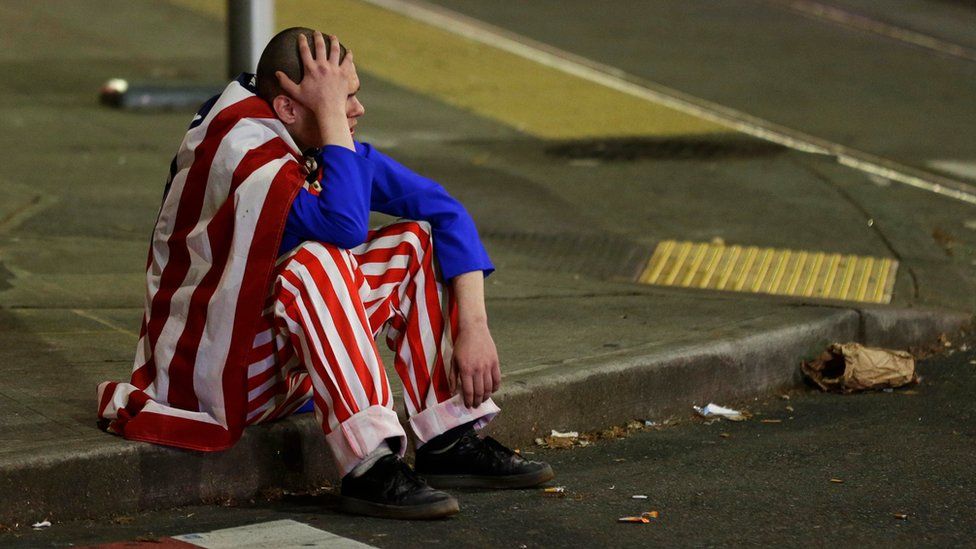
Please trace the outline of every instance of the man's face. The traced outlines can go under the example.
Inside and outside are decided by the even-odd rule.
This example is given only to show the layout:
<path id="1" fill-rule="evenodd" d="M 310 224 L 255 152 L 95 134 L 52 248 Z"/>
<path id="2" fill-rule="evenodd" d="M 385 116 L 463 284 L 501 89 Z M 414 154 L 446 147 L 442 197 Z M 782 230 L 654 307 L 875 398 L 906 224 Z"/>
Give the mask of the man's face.
<path id="1" fill-rule="evenodd" d="M 299 146 L 304 150 L 311 148 L 319 148 L 325 145 L 324 137 L 321 135 L 315 115 L 312 111 L 299 103 L 295 101 L 295 113 L 296 119 L 295 123 L 290 125 L 289 129 Z M 359 118 L 365 114 L 365 108 L 358 98 L 358 94 L 360 87 L 360 82 L 354 62 L 350 59 L 340 65 L 347 74 L 349 83 L 348 94 L 345 105 L 345 113 L 348 125 L 353 136 Z"/>

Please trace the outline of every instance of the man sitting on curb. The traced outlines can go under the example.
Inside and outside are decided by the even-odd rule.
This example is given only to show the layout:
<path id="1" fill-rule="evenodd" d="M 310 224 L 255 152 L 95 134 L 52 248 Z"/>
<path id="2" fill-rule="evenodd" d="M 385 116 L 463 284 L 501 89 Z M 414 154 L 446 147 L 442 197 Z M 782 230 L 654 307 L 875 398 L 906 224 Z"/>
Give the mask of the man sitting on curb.
<path id="1" fill-rule="evenodd" d="M 349 512 L 395 518 L 435 518 L 458 512 L 457 499 L 432 487 L 518 488 L 537 485 L 554 477 L 548 464 L 526 460 L 493 439 L 474 434 L 500 411 L 490 398 L 501 382 L 497 354 L 487 324 L 482 281 L 493 269 L 470 216 L 440 185 L 415 173 L 352 136 L 364 109 L 357 97 L 359 80 L 352 57 L 336 40 L 304 28 L 290 28 L 273 37 L 262 54 L 256 76 L 244 75 L 207 103 L 195 117 L 174 161 L 152 240 L 147 275 L 146 307 L 131 383 L 106 382 L 99 386 L 99 415 L 107 429 L 129 438 L 205 451 L 223 450 L 236 442 L 245 426 L 289 415 L 311 399 L 341 475 L 341 508 Z M 401 461 L 407 438 L 393 409 L 391 390 L 374 340 L 382 333 L 395 356 L 394 365 L 404 387 L 405 405 L 416 440 L 416 473 Z M 405 218 L 375 230 L 367 231 L 370 210 Z"/>

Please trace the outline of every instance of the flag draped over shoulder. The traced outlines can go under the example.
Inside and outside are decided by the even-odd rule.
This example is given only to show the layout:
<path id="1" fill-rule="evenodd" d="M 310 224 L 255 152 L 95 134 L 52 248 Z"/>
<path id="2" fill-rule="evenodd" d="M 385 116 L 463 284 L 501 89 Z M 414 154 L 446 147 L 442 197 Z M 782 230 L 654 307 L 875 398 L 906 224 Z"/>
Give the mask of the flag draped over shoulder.
<path id="1" fill-rule="evenodd" d="M 204 451 L 222 450 L 237 442 L 245 422 L 247 361 L 267 293 L 285 221 L 292 201 L 305 180 L 299 150 L 267 103 L 254 94 L 249 75 L 243 75 L 203 108 L 191 124 L 174 161 L 167 191 L 153 231 L 146 276 L 145 310 L 130 383 L 104 382 L 98 386 L 98 417 L 108 421 L 108 430 L 132 439 Z"/>

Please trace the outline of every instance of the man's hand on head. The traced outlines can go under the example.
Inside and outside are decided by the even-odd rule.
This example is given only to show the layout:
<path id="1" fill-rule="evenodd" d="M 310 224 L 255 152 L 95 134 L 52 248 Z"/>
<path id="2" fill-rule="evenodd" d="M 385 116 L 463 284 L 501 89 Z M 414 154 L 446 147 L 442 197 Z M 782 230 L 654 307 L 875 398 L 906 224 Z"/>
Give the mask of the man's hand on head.
<path id="1" fill-rule="evenodd" d="M 303 77 L 300 83 L 293 82 L 284 72 L 278 71 L 275 74 L 283 90 L 295 100 L 314 113 L 323 138 L 326 144 L 334 144 L 354 149 L 346 114 L 346 105 L 352 73 L 352 52 L 348 51 L 340 64 L 340 43 L 336 36 L 330 36 L 328 47 L 321 32 L 316 31 L 314 35 L 314 57 L 304 33 L 298 36 L 298 46 L 303 68 Z"/>

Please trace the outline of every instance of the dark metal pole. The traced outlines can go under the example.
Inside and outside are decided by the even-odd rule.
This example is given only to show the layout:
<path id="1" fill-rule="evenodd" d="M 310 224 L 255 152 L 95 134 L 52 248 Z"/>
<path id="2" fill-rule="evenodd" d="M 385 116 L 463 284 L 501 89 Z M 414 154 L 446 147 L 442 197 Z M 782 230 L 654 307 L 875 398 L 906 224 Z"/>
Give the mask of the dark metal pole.
<path id="1" fill-rule="evenodd" d="M 242 72 L 255 72 L 261 52 L 274 33 L 274 0 L 227 0 L 228 62 L 228 76 L 233 79 Z"/>
<path id="2" fill-rule="evenodd" d="M 254 72 L 263 48 L 274 34 L 274 0 L 227 0 L 227 16 L 228 72 L 231 80 L 243 72 Z M 125 79 L 113 78 L 100 89 L 100 99 L 103 104 L 129 110 L 183 110 L 197 107 L 222 88 L 222 84 L 206 85 L 162 85 L 158 84 L 144 85 L 138 84 L 130 85 Z"/>

